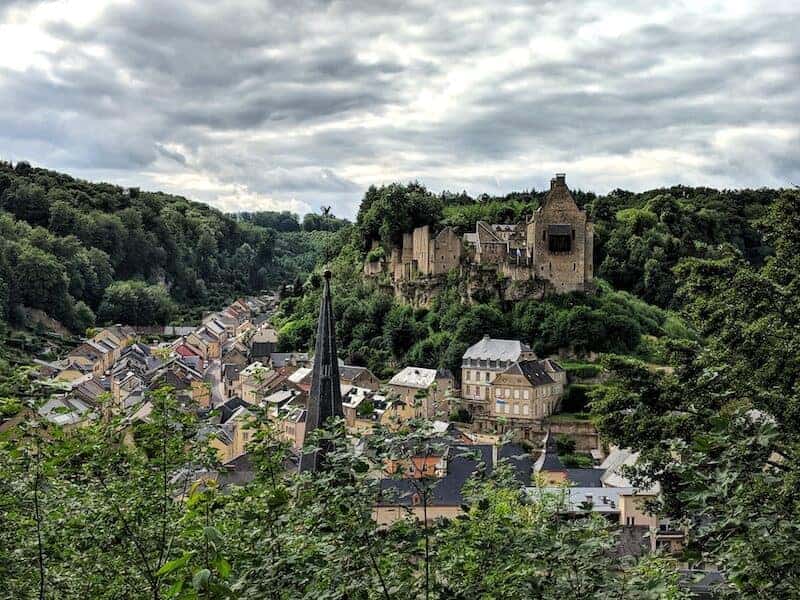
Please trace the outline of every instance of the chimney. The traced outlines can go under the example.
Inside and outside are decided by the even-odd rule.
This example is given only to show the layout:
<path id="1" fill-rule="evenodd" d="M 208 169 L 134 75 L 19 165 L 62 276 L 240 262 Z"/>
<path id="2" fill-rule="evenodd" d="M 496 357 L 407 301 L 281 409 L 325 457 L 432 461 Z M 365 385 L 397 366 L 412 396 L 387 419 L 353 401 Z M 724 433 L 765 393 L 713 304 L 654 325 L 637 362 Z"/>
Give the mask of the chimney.
<path id="1" fill-rule="evenodd" d="M 556 173 L 554 178 L 550 180 L 551 191 L 557 187 L 566 187 L 565 177 L 565 173 Z"/>

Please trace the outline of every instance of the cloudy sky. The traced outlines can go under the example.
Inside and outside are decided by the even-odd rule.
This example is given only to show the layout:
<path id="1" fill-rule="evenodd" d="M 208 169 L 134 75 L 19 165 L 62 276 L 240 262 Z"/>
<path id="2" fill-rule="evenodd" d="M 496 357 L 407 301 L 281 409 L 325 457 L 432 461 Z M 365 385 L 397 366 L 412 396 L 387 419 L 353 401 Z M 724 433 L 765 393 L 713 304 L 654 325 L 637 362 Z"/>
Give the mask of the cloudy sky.
<path id="1" fill-rule="evenodd" d="M 85 178 L 180 193 L 227 210 L 287 209 L 302 212 L 333 204 L 335 214 L 352 216 L 367 185 L 416 179 L 432 188 L 494 193 L 544 186 L 555 171 L 566 171 L 570 186 L 604 192 L 619 187 L 636 190 L 677 183 L 731 187 L 800 185 L 800 3 L 794 0 L 700 2 L 538 1 L 437 2 L 266 0 L 187 2 L 178 0 L 62 1 L 0 0 L 0 158 L 28 161 Z"/>

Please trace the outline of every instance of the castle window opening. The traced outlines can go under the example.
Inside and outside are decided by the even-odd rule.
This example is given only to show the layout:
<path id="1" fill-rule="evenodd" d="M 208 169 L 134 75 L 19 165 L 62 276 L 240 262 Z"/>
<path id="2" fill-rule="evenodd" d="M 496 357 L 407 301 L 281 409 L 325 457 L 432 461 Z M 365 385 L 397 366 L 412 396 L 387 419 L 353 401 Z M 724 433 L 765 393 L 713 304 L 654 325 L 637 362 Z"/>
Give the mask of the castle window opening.
<path id="1" fill-rule="evenodd" d="M 549 251 L 555 253 L 570 252 L 572 247 L 572 241 L 574 238 L 574 231 L 569 224 L 554 224 L 548 226 L 548 245 Z"/>

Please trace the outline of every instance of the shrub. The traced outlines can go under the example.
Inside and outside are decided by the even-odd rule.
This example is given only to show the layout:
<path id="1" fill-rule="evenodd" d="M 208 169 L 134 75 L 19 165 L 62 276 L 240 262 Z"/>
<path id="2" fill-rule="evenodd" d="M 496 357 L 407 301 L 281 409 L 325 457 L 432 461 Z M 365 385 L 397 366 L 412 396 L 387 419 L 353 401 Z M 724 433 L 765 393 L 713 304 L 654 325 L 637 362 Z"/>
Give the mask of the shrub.
<path id="1" fill-rule="evenodd" d="M 582 384 L 573 384 L 566 387 L 562 402 L 562 412 L 577 413 L 586 412 L 589 401 L 590 401 L 589 392 L 598 386 Z"/>

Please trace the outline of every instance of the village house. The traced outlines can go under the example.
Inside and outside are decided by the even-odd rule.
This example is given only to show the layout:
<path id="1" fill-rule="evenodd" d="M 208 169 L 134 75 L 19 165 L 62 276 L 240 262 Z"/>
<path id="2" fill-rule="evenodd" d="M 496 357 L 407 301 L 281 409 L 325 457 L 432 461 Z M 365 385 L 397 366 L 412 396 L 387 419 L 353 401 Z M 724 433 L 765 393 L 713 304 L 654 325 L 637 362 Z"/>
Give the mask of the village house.
<path id="1" fill-rule="evenodd" d="M 202 320 L 202 324 L 208 326 L 210 323 L 217 327 L 221 326 L 224 330 L 226 339 L 233 339 L 238 333 L 238 328 L 240 324 L 239 320 L 234 316 L 232 312 L 227 310 L 209 314 Z"/>
<path id="2" fill-rule="evenodd" d="M 147 374 L 147 385 L 149 389 L 154 390 L 164 386 L 169 386 L 175 390 L 176 396 L 183 397 L 201 407 L 208 408 L 211 402 L 211 391 L 201 372 L 195 367 L 190 365 L 184 360 L 173 358 L 155 371 Z"/>
<path id="3" fill-rule="evenodd" d="M 72 429 L 86 425 L 99 415 L 93 406 L 79 398 L 65 395 L 53 395 L 46 402 L 36 409 L 38 415 L 54 425 L 58 425 L 67 430 Z"/>
<path id="4" fill-rule="evenodd" d="M 254 417 L 244 404 L 234 410 L 226 419 L 220 422 L 218 426 L 212 428 L 207 432 L 211 437 L 210 446 L 216 449 L 220 462 L 225 463 L 245 454 L 247 445 L 251 440 L 255 432 L 253 421 Z"/>
<path id="5" fill-rule="evenodd" d="M 521 447 L 509 444 L 498 447 L 486 444 L 472 444 L 456 431 L 448 430 L 449 440 L 442 438 L 442 454 L 421 456 L 411 455 L 409 459 L 387 466 L 387 476 L 380 481 L 380 494 L 373 510 L 373 517 L 380 526 L 390 524 L 409 515 L 421 521 L 426 515 L 429 522 L 441 518 L 455 518 L 462 514 L 465 501 L 461 491 L 467 482 L 482 466 L 486 475 L 490 475 L 500 462 L 504 461 L 512 467 L 515 478 L 521 487 L 530 484 L 532 471 L 532 460 Z M 425 484 L 431 486 L 427 506 L 423 506 L 420 491 L 421 479 L 427 480 Z"/>
<path id="6" fill-rule="evenodd" d="M 376 419 L 375 413 L 376 409 L 375 404 L 379 401 L 376 397 L 378 394 L 373 390 L 356 386 L 342 386 L 342 404 L 346 426 L 350 430 L 358 432 L 367 432 L 371 431 Z M 380 396 L 380 400 L 385 400 L 385 397 Z"/>
<path id="7" fill-rule="evenodd" d="M 93 406 L 98 406 L 101 404 L 104 394 L 110 394 L 110 380 L 106 378 L 98 379 L 92 376 L 84 379 L 72 382 L 71 396 L 82 400 Z"/>
<path id="8" fill-rule="evenodd" d="M 277 343 L 278 339 L 276 330 L 271 327 L 263 327 L 256 331 L 249 341 L 249 361 L 255 361 L 268 362 L 271 354 L 275 352 L 277 348 Z"/>
<path id="9" fill-rule="evenodd" d="M 132 328 L 116 325 L 101 329 L 91 338 L 85 341 L 70 352 L 67 358 L 75 360 L 77 364 L 91 364 L 94 375 L 99 378 L 109 369 L 119 357 L 124 347 L 132 343 L 135 338 L 135 333 Z"/>
<path id="10" fill-rule="evenodd" d="M 224 364 L 222 368 L 222 373 L 223 393 L 224 399 L 228 399 L 237 396 L 241 391 L 240 374 L 244 367 L 236 364 Z"/>
<path id="11" fill-rule="evenodd" d="M 133 371 L 128 371 L 124 376 L 111 378 L 111 392 L 115 410 L 122 411 L 134 405 L 140 399 L 145 387 L 145 382 L 144 378 Z"/>
<path id="12" fill-rule="evenodd" d="M 203 344 L 202 348 L 193 345 L 188 341 L 186 336 L 181 336 L 172 343 L 171 346 L 172 351 L 182 358 L 193 357 L 202 358 L 207 355 L 207 347 Z"/>
<path id="13" fill-rule="evenodd" d="M 448 417 L 447 397 L 453 386 L 452 377 L 445 373 L 440 373 L 434 369 L 427 369 L 420 367 L 408 366 L 392 377 L 387 386 L 387 394 L 391 400 L 400 401 L 411 410 L 413 417 L 420 417 L 432 419 L 438 416 Z"/>
<path id="14" fill-rule="evenodd" d="M 340 375 L 340 382 L 342 386 L 351 386 L 369 389 L 373 391 L 377 391 L 382 383 L 368 368 L 359 366 L 344 365 L 339 369 Z"/>
<path id="15" fill-rule="evenodd" d="M 85 356 L 68 356 L 55 365 L 57 368 L 57 374 L 52 378 L 57 382 L 71 382 L 89 375 L 93 375 L 95 363 L 89 358 Z"/>
<path id="16" fill-rule="evenodd" d="M 467 409 L 473 417 L 487 415 L 491 396 L 491 384 L 496 376 L 518 361 L 536 359 L 535 355 L 528 345 L 516 340 L 497 339 L 484 335 L 482 339 L 468 348 L 462 357 L 461 395 Z"/>
<path id="17" fill-rule="evenodd" d="M 533 421 L 540 421 L 558 411 L 566 382 L 566 372 L 552 359 L 544 360 L 524 360 L 516 362 L 494 377 L 490 385 L 490 401 L 487 406 L 487 420 L 498 433 L 531 427 Z M 503 425 L 498 423 L 498 417 L 504 417 Z M 476 423 L 479 427 L 484 420 L 480 418 Z M 528 438 L 524 431 L 522 437 Z"/>
<path id="18" fill-rule="evenodd" d="M 232 364 L 243 367 L 251 362 L 248 358 L 247 354 L 248 350 L 246 346 L 241 342 L 237 340 L 226 350 L 221 359 L 222 365 Z"/>
<path id="19" fill-rule="evenodd" d="M 278 353 L 273 352 L 269 358 L 269 362 L 273 369 L 278 369 L 288 367 L 297 368 L 311 366 L 311 360 L 307 352 L 300 352 Z"/>
<path id="20" fill-rule="evenodd" d="M 250 404 L 258 404 L 261 399 L 285 383 L 288 373 L 284 371 L 272 369 L 263 365 L 261 362 L 255 362 L 242 369 L 239 374 L 239 386 L 237 395 Z"/>
<path id="21" fill-rule="evenodd" d="M 589 511 L 602 515 L 622 527 L 620 543 L 625 543 L 631 553 L 638 554 L 659 550 L 673 553 L 682 550 L 686 532 L 673 526 L 668 519 L 661 519 L 647 510 L 646 504 L 655 499 L 661 491 L 658 482 L 645 489 L 634 486 L 624 470 L 636 464 L 639 455 L 627 449 L 613 448 L 602 464 L 594 468 L 566 468 L 559 457 L 554 437 L 548 432 L 545 438 L 542 451 L 534 464 L 534 475 L 538 485 L 527 489 L 528 494 L 537 500 L 546 496 L 559 502 L 559 513 L 581 517 Z"/>
<path id="22" fill-rule="evenodd" d="M 304 392 L 291 388 L 289 389 L 275 391 L 264 399 L 264 403 L 271 421 L 275 424 L 278 432 L 282 439 L 291 443 L 294 450 L 299 452 L 305 441 L 305 429 L 308 395 Z"/>
<path id="23" fill-rule="evenodd" d="M 344 387 L 343 392 L 343 398 L 342 403 L 345 420 L 348 430 L 355 434 L 369 435 L 377 424 L 391 430 L 397 430 L 418 415 L 419 411 L 416 406 L 396 397 L 392 398 L 386 394 L 373 391 L 366 388 L 352 387 Z"/>

